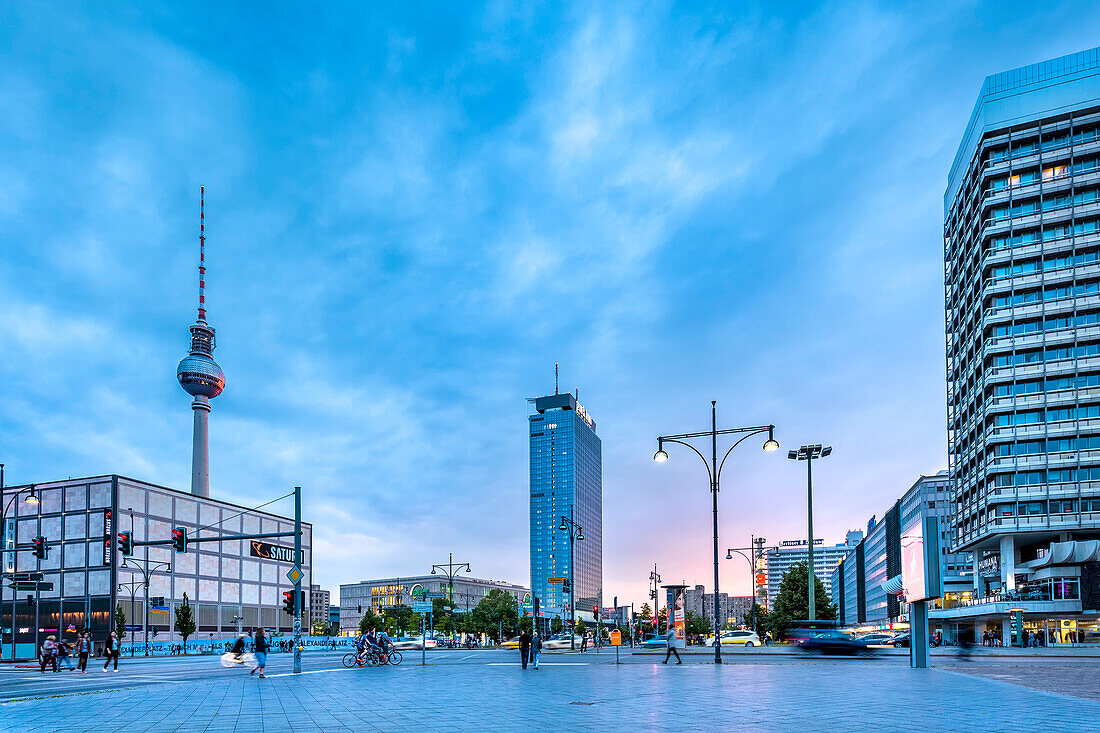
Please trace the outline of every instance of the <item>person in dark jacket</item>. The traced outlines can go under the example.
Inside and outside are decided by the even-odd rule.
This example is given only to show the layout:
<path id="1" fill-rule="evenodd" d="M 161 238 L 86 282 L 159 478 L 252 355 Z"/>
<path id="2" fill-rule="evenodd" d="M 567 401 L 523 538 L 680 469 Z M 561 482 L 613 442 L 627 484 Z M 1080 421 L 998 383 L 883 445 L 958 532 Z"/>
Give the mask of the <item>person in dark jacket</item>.
<path id="1" fill-rule="evenodd" d="M 79 669 L 81 673 L 87 673 L 87 662 L 89 657 L 93 651 L 93 646 L 89 632 L 85 631 L 81 633 L 76 642 L 76 651 L 78 655 L 79 663 Z"/>
<path id="2" fill-rule="evenodd" d="M 63 638 L 57 644 L 58 662 L 66 665 L 68 671 L 75 671 L 70 657 L 71 650 Z"/>
<path id="3" fill-rule="evenodd" d="M 114 664 L 114 671 L 118 673 L 118 660 L 120 656 L 120 642 L 115 632 L 111 631 L 105 643 L 104 650 L 105 663 L 103 669 L 106 673 L 113 658 Z"/>
<path id="4" fill-rule="evenodd" d="M 527 631 L 523 631 L 519 638 L 519 647 L 521 654 L 521 662 L 523 670 L 527 668 L 530 653 L 531 649 L 532 637 Z"/>
<path id="5" fill-rule="evenodd" d="M 58 673 L 57 654 L 57 646 L 54 636 L 51 635 L 46 637 L 41 646 L 40 651 L 41 673 L 45 674 L 47 664 L 52 664 L 53 671 Z"/>
<path id="6" fill-rule="evenodd" d="M 250 674 L 255 674 L 258 670 L 260 679 L 265 678 L 265 674 L 266 658 L 269 647 L 268 640 L 262 628 L 257 630 L 254 640 L 255 656 L 257 665 Z"/>

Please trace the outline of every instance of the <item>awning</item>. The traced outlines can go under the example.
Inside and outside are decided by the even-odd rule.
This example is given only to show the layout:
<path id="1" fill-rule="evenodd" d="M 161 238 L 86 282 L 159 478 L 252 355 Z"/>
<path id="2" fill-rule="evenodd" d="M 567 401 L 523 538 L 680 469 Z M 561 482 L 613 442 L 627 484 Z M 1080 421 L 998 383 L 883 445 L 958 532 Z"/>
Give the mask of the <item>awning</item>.
<path id="1" fill-rule="evenodd" d="M 1025 568 L 1036 569 L 1060 565 L 1074 565 L 1089 562 L 1100 561 L 1100 540 L 1086 540 L 1051 543 L 1049 550 L 1045 556 L 1022 564 Z"/>

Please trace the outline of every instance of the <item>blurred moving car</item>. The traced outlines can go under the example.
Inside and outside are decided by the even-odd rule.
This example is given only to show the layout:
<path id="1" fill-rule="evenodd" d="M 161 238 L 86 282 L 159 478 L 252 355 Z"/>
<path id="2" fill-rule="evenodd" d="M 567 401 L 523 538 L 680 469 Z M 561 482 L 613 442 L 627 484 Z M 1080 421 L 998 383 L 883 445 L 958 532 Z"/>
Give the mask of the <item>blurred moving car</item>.
<path id="1" fill-rule="evenodd" d="M 665 648 L 667 644 L 666 640 L 662 637 L 653 637 L 643 642 L 638 646 L 644 648 Z"/>
<path id="2" fill-rule="evenodd" d="M 560 634 L 549 637 L 543 641 L 543 650 L 558 650 L 570 648 L 570 636 L 567 634 Z M 578 636 L 573 637 L 576 648 L 580 648 L 582 641 L 582 637 Z"/>
<path id="3" fill-rule="evenodd" d="M 508 649 L 515 649 L 519 647 L 519 638 L 518 636 L 511 639 L 505 641 L 501 643 L 500 647 Z"/>
<path id="4" fill-rule="evenodd" d="M 857 639 L 850 634 L 834 630 L 816 632 L 808 638 L 797 642 L 798 648 L 804 651 L 825 654 L 839 654 L 850 655 L 871 653 L 872 651 L 867 643 L 860 639 Z"/>
<path id="5" fill-rule="evenodd" d="M 405 636 L 391 639 L 391 641 L 396 649 L 400 650 L 417 649 L 422 648 L 422 639 L 419 637 L 409 637 Z M 427 638 L 424 642 L 424 646 L 429 649 L 436 647 L 437 643 L 435 639 Z"/>
<path id="6" fill-rule="evenodd" d="M 761 645 L 761 641 L 758 635 L 754 632 L 750 630 L 734 630 L 721 632 L 721 642 L 723 645 L 732 644 L 740 644 L 746 647 L 752 647 Z M 714 636 L 708 636 L 704 642 L 706 646 L 714 647 L 715 642 Z"/>
<path id="7" fill-rule="evenodd" d="M 857 639 L 866 643 L 870 646 L 888 646 L 895 639 L 896 635 L 892 633 L 874 632 L 858 636 Z"/>

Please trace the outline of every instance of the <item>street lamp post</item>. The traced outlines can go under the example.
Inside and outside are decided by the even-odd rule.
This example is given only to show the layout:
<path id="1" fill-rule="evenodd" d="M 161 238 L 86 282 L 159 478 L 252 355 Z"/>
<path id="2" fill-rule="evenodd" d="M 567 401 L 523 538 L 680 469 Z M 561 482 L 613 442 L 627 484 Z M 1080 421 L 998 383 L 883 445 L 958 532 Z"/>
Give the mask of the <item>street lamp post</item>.
<path id="1" fill-rule="evenodd" d="M 655 562 L 654 569 L 650 575 L 650 580 L 653 584 L 653 589 L 651 592 L 651 597 L 654 601 L 653 614 L 655 634 L 659 633 L 659 592 L 658 585 L 661 581 L 661 577 L 657 570 L 658 566 Z"/>
<path id="2" fill-rule="evenodd" d="M 714 595 L 717 602 L 719 590 L 719 555 L 717 494 L 720 488 L 720 475 L 726 459 L 741 442 L 751 436 L 767 432 L 768 437 L 762 447 L 766 452 L 774 452 L 780 446 L 774 438 L 774 425 L 755 426 L 718 430 L 716 420 L 716 401 L 712 401 L 712 427 L 709 431 L 658 437 L 658 450 L 654 455 L 654 460 L 660 463 L 667 461 L 668 456 L 663 447 L 666 442 L 683 444 L 697 454 L 707 468 L 712 496 L 713 534 Z M 718 435 L 736 434 L 740 436 L 726 452 L 719 463 L 717 456 Z M 697 449 L 687 441 L 706 436 L 711 437 L 711 457 L 710 461 Z M 714 622 L 715 640 L 720 639 L 721 624 L 718 603 L 715 602 Z M 715 664 L 721 664 L 721 644 L 715 643 Z"/>
<path id="3" fill-rule="evenodd" d="M 803 445 L 797 451 L 791 450 L 787 453 L 790 460 L 806 461 L 807 467 L 807 505 L 808 539 L 808 567 L 807 571 L 808 587 L 808 613 L 810 622 L 815 620 L 815 582 L 814 559 L 814 540 L 812 502 L 812 464 L 813 460 L 829 456 L 832 450 L 830 446 L 823 447 L 820 443 L 815 445 Z"/>
<path id="4" fill-rule="evenodd" d="M 35 485 L 31 484 L 30 486 L 15 490 L 0 512 L 0 527 L 4 533 L 4 553 L 11 552 L 13 576 L 16 569 L 15 554 L 17 542 L 17 537 L 15 533 L 8 533 L 6 517 L 9 510 L 17 497 L 24 493 L 28 494 L 24 499 L 24 503 L 33 506 L 39 504 L 39 498 L 37 494 Z M 16 627 L 15 620 L 18 592 L 13 581 L 13 592 L 11 610 L 11 661 L 15 660 L 15 643 Z M 0 464 L 0 501 L 2 501 L 5 492 L 4 475 L 4 464 Z M 37 628 L 37 607 L 36 609 L 36 630 Z M 37 631 L 36 633 L 36 650 L 37 648 Z M 2 594 L 2 587 L 0 587 L 0 594 Z M 2 608 L 2 601 L 0 601 L 0 608 Z"/>
<path id="5" fill-rule="evenodd" d="M 436 574 L 438 569 L 446 572 L 448 580 L 448 599 L 453 604 L 453 585 L 454 579 L 457 575 L 457 569 L 461 568 L 465 565 L 465 572 L 470 574 L 471 568 L 468 562 L 453 563 L 453 553 L 448 553 L 448 564 L 436 564 L 432 566 L 431 574 Z M 453 640 L 453 607 L 448 614 L 448 623 L 449 633 Z"/>
<path id="6" fill-rule="evenodd" d="M 574 541 L 584 541 L 583 531 L 580 525 L 574 521 L 574 508 L 570 505 L 569 517 L 561 516 L 558 531 L 569 531 L 569 544 L 570 560 L 569 569 L 570 591 L 570 625 L 569 629 L 570 639 L 570 649 L 575 651 L 575 635 L 576 621 L 575 598 L 576 589 L 575 584 L 575 574 Z"/>
<path id="7" fill-rule="evenodd" d="M 749 563 L 750 569 L 750 584 L 752 624 L 753 632 L 757 631 L 756 614 L 757 601 L 755 587 L 756 563 L 754 559 L 762 548 L 763 542 L 763 538 L 757 538 L 751 535 L 751 547 L 733 548 L 728 549 L 726 559 L 731 560 L 734 552 L 743 557 Z M 754 553 L 751 555 L 745 554 L 747 552 Z"/>
<path id="8" fill-rule="evenodd" d="M 152 562 L 146 557 L 139 566 L 137 559 L 126 558 L 121 566 L 122 569 L 135 570 L 142 572 L 142 584 L 144 592 L 143 623 L 144 648 L 144 657 L 149 655 L 148 645 L 149 591 L 149 579 L 152 574 L 163 568 L 166 573 L 171 571 L 171 562 L 156 561 Z M 131 610 L 136 590 L 131 586 Z M 132 586 L 139 582 L 132 579 L 128 585 Z M 127 584 L 119 583 L 120 587 Z M 136 563 L 131 566 L 130 562 Z"/>

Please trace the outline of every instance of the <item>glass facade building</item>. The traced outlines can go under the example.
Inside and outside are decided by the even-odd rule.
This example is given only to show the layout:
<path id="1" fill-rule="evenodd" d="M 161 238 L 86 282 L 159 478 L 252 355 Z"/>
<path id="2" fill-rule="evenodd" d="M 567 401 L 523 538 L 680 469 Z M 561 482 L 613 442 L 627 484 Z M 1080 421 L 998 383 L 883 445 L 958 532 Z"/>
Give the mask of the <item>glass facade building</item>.
<path id="1" fill-rule="evenodd" d="M 540 615 L 544 618 L 569 617 L 569 595 L 562 592 L 562 583 L 550 583 L 549 578 L 569 578 L 573 572 L 577 616 L 587 618 L 592 617 L 591 607 L 602 605 L 602 444 L 596 433 L 595 422 L 571 393 L 529 399 L 534 409 L 529 416 L 530 456 L 530 553 L 532 594 L 540 600 Z M 560 529 L 562 517 L 569 518 L 572 510 L 574 521 L 583 529 L 583 539 L 574 543 L 575 568 L 570 567 L 569 531 Z"/>
<path id="2" fill-rule="evenodd" d="M 37 643 L 49 633 L 72 642 L 78 630 L 90 629 L 98 649 L 114 625 L 114 610 L 120 605 L 131 628 L 123 642 L 144 640 L 146 612 L 142 574 L 123 566 L 125 560 L 171 563 L 150 574 L 148 597 L 164 596 L 167 613 L 148 613 L 149 641 L 180 641 L 174 629 L 174 611 L 186 592 L 198 627 L 191 640 L 209 639 L 259 627 L 289 632 L 294 619 L 282 611 L 282 592 L 294 587 L 285 576 L 291 563 L 253 557 L 247 539 L 189 545 L 187 553 L 175 553 L 170 546 L 137 547 L 129 559 L 117 552 L 117 532 L 132 531 L 134 540 L 170 539 L 173 526 L 186 527 L 190 536 L 293 531 L 293 519 L 115 475 L 36 484 L 39 505 L 24 503 L 24 486 L 7 487 L 0 498 L 6 508 L 5 525 L 14 520 L 16 544 L 27 546 L 35 536 L 46 536 L 49 549 L 46 558 L 39 560 L 28 549 L 4 554 L 3 573 L 39 573 L 50 588 L 13 595 L 6 582 L 0 594 L 3 659 L 11 659 L 13 629 L 16 659 L 34 658 Z M 303 523 L 303 588 L 308 590 L 311 573 L 311 525 Z M 293 537 L 267 540 L 275 544 L 293 546 Z"/>
<path id="3" fill-rule="evenodd" d="M 953 491 L 955 549 L 972 552 L 997 571 L 990 575 L 972 569 L 976 594 L 1010 593 L 1038 579 L 1032 571 L 1051 550 L 1052 544 L 1100 539 L 1100 48 L 987 77 L 951 169 L 944 201 L 945 291 L 947 342 L 949 468 Z M 1081 569 L 1065 568 L 1065 572 L 1077 576 Z"/>

